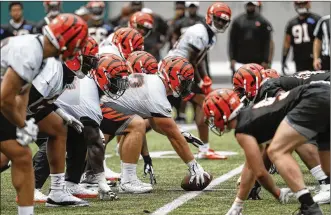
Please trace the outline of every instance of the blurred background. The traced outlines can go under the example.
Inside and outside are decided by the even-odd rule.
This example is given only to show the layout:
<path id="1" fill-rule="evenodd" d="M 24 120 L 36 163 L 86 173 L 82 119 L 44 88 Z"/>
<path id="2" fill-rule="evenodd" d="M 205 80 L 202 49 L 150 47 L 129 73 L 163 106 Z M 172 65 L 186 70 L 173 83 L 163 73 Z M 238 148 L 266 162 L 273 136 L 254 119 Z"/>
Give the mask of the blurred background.
<path id="1" fill-rule="evenodd" d="M 281 63 L 283 43 L 286 24 L 297 15 L 293 1 L 285 2 L 268 2 L 260 1 L 261 10 L 260 14 L 269 21 L 273 29 L 272 34 L 274 42 L 274 56 L 271 62 L 271 67 L 281 71 Z M 232 72 L 230 68 L 230 63 L 228 54 L 229 34 L 232 22 L 225 33 L 217 35 L 217 43 L 210 52 L 209 58 L 210 62 L 210 72 L 213 77 L 222 77 L 216 80 L 219 82 L 230 83 Z M 169 21 L 175 17 L 176 2 L 165 2 L 147 1 L 142 3 L 142 8 L 147 8 L 157 15 L 167 23 L 171 25 Z M 105 2 L 104 21 L 114 27 L 114 20 L 118 19 L 122 16 L 127 16 L 129 8 L 133 2 L 126 2 Z M 22 2 L 23 8 L 24 18 L 36 24 L 45 17 L 46 13 L 45 5 L 41 2 Z M 329 0 L 324 2 L 311 2 L 311 7 L 310 11 L 322 16 L 330 14 L 330 4 Z M 87 5 L 87 2 L 81 1 L 70 2 L 66 1 L 61 2 L 61 11 L 73 13 L 82 6 Z M 232 11 L 232 21 L 247 10 L 245 6 L 247 2 L 227 2 Z M 7 25 L 11 17 L 9 8 L 10 2 L 1 1 L 1 25 Z M 197 14 L 204 17 L 208 8 L 212 2 L 198 2 L 197 7 Z M 165 41 L 160 52 L 160 58 L 164 57 L 169 49 L 169 42 Z M 288 66 L 290 71 L 294 73 L 295 69 L 290 53 Z M 185 12 L 187 16 L 188 11 Z"/>

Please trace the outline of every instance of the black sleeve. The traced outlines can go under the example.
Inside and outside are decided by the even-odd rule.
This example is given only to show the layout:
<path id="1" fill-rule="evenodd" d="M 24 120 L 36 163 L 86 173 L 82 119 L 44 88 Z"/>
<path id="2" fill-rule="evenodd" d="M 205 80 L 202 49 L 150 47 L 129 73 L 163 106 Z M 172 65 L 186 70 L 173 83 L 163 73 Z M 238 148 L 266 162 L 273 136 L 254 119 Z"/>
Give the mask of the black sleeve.
<path id="1" fill-rule="evenodd" d="M 289 35 L 292 35 L 291 31 L 292 27 L 292 21 L 289 21 L 286 26 L 285 29 L 285 33 Z"/>
<path id="2" fill-rule="evenodd" d="M 236 55 L 237 49 L 237 37 L 239 26 L 238 19 L 236 19 L 232 24 L 229 34 L 229 47 L 228 49 L 229 59 L 232 60 L 236 59 L 237 53 Z"/>
<path id="3" fill-rule="evenodd" d="M 270 41 L 272 37 L 271 35 L 272 33 L 272 27 L 270 23 L 266 20 L 264 20 L 265 25 L 264 28 L 264 41 L 262 41 L 263 43 L 263 61 L 267 63 L 269 61 L 270 47 Z"/>

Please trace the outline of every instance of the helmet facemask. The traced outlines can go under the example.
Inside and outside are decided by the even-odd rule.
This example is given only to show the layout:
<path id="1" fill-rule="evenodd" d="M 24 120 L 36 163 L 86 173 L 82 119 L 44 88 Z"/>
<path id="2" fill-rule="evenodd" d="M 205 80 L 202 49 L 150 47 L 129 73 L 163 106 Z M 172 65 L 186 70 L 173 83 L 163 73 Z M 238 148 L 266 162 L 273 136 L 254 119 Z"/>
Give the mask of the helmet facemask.
<path id="1" fill-rule="evenodd" d="M 214 32 L 217 33 L 224 33 L 229 25 L 230 24 L 230 20 L 226 19 L 227 15 L 223 16 L 223 13 L 221 17 L 217 16 L 214 15 L 212 18 L 212 23 L 211 27 Z"/>
<path id="2" fill-rule="evenodd" d="M 129 85 L 128 77 L 123 77 L 117 76 L 119 77 L 111 78 L 110 75 L 106 72 L 105 72 L 108 82 L 109 83 L 104 86 L 104 92 L 110 97 L 115 100 L 122 96 L 128 87 Z"/>

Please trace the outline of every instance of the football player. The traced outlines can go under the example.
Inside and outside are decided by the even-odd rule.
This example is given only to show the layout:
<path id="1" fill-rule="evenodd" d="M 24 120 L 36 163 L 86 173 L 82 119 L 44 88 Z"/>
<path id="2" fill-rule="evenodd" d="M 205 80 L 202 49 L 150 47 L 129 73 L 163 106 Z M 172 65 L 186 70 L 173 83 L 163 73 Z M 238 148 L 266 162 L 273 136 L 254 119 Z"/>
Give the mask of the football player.
<path id="1" fill-rule="evenodd" d="M 105 23 L 104 19 L 105 11 L 105 3 L 102 1 L 89 1 L 86 7 L 90 12 L 90 18 L 88 23 L 89 27 L 89 35 L 93 37 L 98 43 L 99 44 L 107 38 L 110 34 L 114 32 L 114 30 L 113 26 L 109 25 L 110 24 Z"/>
<path id="2" fill-rule="evenodd" d="M 287 66 L 286 62 L 289 51 L 292 45 L 293 51 L 293 57 L 296 67 L 296 72 L 308 70 L 314 70 L 313 65 L 313 45 L 314 37 L 313 33 L 320 16 L 316 14 L 310 12 L 311 5 L 310 1 L 295 1 L 294 4 L 295 9 L 298 14 L 299 15 L 289 21 L 286 27 L 286 31 L 284 39 L 282 59 L 282 70 L 283 74 L 286 74 Z"/>
<path id="3" fill-rule="evenodd" d="M 274 97 L 283 92 L 288 91 L 296 87 L 316 81 L 330 81 L 330 71 L 316 71 L 312 72 L 310 71 L 300 72 L 292 76 L 275 77 L 275 71 L 271 71 L 267 70 L 263 71 L 259 65 L 253 64 L 246 64 L 235 73 L 233 80 L 235 91 L 242 96 L 244 96 L 250 101 L 255 104 L 268 97 Z M 317 140 L 311 140 L 308 142 L 313 144 L 305 144 L 297 148 L 296 151 L 314 177 L 320 184 L 320 191 L 314 198 L 315 202 L 321 204 L 330 203 L 330 178 L 327 176 L 330 175 L 330 168 L 329 164 L 330 159 L 329 148 L 324 146 L 329 146 L 328 140 L 322 139 L 321 138 Z M 321 142 L 318 148 L 316 147 L 317 143 L 315 142 Z M 322 161 L 322 168 L 321 165 L 320 157 Z"/>
<path id="4" fill-rule="evenodd" d="M 104 136 L 107 138 L 112 138 L 116 135 L 124 135 L 121 140 L 119 150 L 122 163 L 122 168 L 120 188 L 120 192 L 133 193 L 144 193 L 152 191 L 152 185 L 141 182 L 136 175 L 136 167 L 141 151 L 146 129 L 144 119 L 149 119 L 150 124 L 154 130 L 168 137 L 169 140 L 178 154 L 188 166 L 191 177 L 191 183 L 195 178 L 197 184 L 204 183 L 204 176 L 210 177 L 196 161 L 179 129 L 172 118 L 172 111 L 171 106 L 167 99 L 167 95 L 174 94 L 186 96 L 190 93 L 190 87 L 193 81 L 193 67 L 185 58 L 179 57 L 170 57 L 163 60 L 158 75 L 149 74 L 133 74 L 129 76 L 129 87 L 121 97 L 115 100 L 110 100 L 109 97 L 103 97 L 101 106 L 104 118 L 100 127 L 104 134 L 112 134 Z"/>
<path id="5" fill-rule="evenodd" d="M 202 106 L 205 95 L 211 92 L 211 88 L 212 82 L 209 76 L 207 75 L 205 61 L 203 60 L 205 55 L 208 51 L 216 42 L 216 33 L 224 33 L 230 23 L 231 17 L 231 9 L 224 3 L 214 3 L 207 9 L 206 22 L 199 23 L 189 27 L 169 52 L 166 57 L 171 56 L 178 56 L 185 57 L 195 67 L 195 82 L 193 86 L 191 98 L 185 98 L 194 104 L 195 112 L 195 119 L 198 129 L 200 138 L 205 144 L 199 148 L 199 153 L 197 157 L 207 159 L 223 159 L 225 158 L 209 148 L 209 143 L 208 127 L 204 124 Z"/>
<path id="6" fill-rule="evenodd" d="M 100 55 L 105 54 L 114 54 L 124 59 L 127 59 L 130 54 L 135 51 L 142 51 L 144 48 L 144 40 L 142 36 L 136 29 L 128 27 L 124 27 L 126 28 L 122 28 L 118 29 L 99 45 L 99 53 Z M 104 163 L 104 167 L 107 180 L 111 180 L 119 178 L 119 174 L 115 172 L 114 172 L 109 168 L 107 166 L 105 161 Z"/>
<path id="7" fill-rule="evenodd" d="M 83 46 L 87 38 L 87 26 L 85 22 L 75 15 L 69 14 L 63 14 L 56 19 L 44 28 L 44 36 L 38 35 L 25 35 L 14 37 L 10 37 L 1 42 L 1 67 L 7 70 L 1 84 L 1 100 L 0 131 L 1 151 L 12 163 L 12 170 L 13 184 L 17 192 L 19 209 L 17 214 L 33 214 L 33 202 L 34 182 L 32 163 L 32 157 L 30 149 L 27 145 L 35 140 L 38 132 L 38 128 L 34 123 L 34 119 L 26 120 L 26 110 L 29 98 L 31 83 L 34 79 L 42 70 L 45 65 L 44 59 L 58 55 L 60 59 L 65 60 L 75 55 Z M 55 184 L 62 178 L 58 176 L 51 177 L 51 184 Z"/>
<path id="8" fill-rule="evenodd" d="M 39 149 L 34 158 L 34 162 L 36 183 L 36 188 L 34 198 L 35 202 L 46 202 L 46 206 L 66 206 L 70 205 L 79 206 L 83 206 L 88 205 L 87 202 L 81 200 L 70 195 L 70 193 L 76 196 L 81 197 L 89 196 L 96 197 L 98 193 L 89 193 L 87 190 L 79 189 L 81 187 L 69 180 L 64 181 L 65 146 L 67 138 L 67 129 L 63 122 L 81 132 L 84 126 L 80 121 L 62 111 L 59 107 L 53 104 L 56 99 L 63 93 L 66 88 L 72 88 L 74 77 L 84 78 L 88 73 L 91 68 L 97 62 L 93 58 L 97 50 L 93 50 L 96 43 L 92 38 L 88 38 L 87 42 L 82 49 L 82 54 L 75 56 L 72 60 L 68 60 L 63 64 L 53 58 L 49 59 L 40 75 L 39 74 L 33 82 L 33 86 L 30 93 L 30 98 L 28 108 L 28 118 L 33 117 L 40 128 L 40 132 L 47 135 L 49 141 L 37 141 Z M 51 187 L 51 191 L 48 196 L 43 195 L 40 190 L 50 173 L 52 178 L 54 172 L 60 172 L 63 167 L 62 180 L 58 183 L 65 184 L 71 193 L 65 192 L 65 195 L 58 189 Z M 78 94 L 72 94 L 72 100 L 78 100 Z M 56 159 L 50 157 L 50 150 L 52 154 L 56 154 Z"/>
<path id="9" fill-rule="evenodd" d="M 132 15 L 131 16 L 128 25 L 128 27 L 134 28 L 145 38 L 146 38 L 151 34 L 153 27 L 154 24 L 154 20 L 153 16 L 147 13 L 141 12 L 137 12 Z"/>
<path id="10" fill-rule="evenodd" d="M 254 184 L 255 179 L 277 199 L 283 203 L 287 202 L 290 193 L 290 189 L 294 192 L 301 204 L 300 210 L 299 214 L 316 214 L 321 215 L 322 213 L 317 203 L 315 203 L 308 189 L 306 189 L 303 181 L 303 177 L 298 165 L 291 154 L 297 147 L 303 144 L 315 136 L 324 135 L 329 132 L 329 122 L 324 123 L 324 119 L 330 116 L 330 82 L 312 82 L 311 84 L 299 86 L 276 97 L 266 99 L 254 105 L 244 108 L 244 104 L 240 102 L 239 96 L 233 90 L 216 90 L 207 97 L 204 103 L 204 109 L 206 120 L 213 131 L 221 135 L 225 132 L 235 129 L 235 135 L 238 142 L 245 152 L 246 161 L 241 176 L 241 180 L 240 187 L 235 200 L 227 215 L 240 214 L 243 208 L 243 204 Z M 264 165 L 262 157 L 263 150 L 265 150 L 264 143 L 271 142 L 267 152 L 271 160 L 276 166 L 279 172 L 290 188 L 278 188 L 269 174 Z"/>
<path id="11" fill-rule="evenodd" d="M 43 5 L 45 10 L 46 16 L 42 20 L 37 23 L 34 29 L 34 33 L 42 33 L 42 31 L 43 27 L 51 22 L 56 16 L 60 14 L 62 5 L 62 2 L 60 1 L 47 0 L 43 2 Z"/>
<path id="12" fill-rule="evenodd" d="M 9 9 L 11 18 L 8 25 L 1 26 L 2 31 L 1 29 L 0 38 L 1 40 L 9 36 L 14 36 L 27 34 L 31 34 L 33 30 L 34 26 L 34 24 L 24 19 L 23 14 L 23 6 L 21 2 L 11 2 L 9 5 Z"/>

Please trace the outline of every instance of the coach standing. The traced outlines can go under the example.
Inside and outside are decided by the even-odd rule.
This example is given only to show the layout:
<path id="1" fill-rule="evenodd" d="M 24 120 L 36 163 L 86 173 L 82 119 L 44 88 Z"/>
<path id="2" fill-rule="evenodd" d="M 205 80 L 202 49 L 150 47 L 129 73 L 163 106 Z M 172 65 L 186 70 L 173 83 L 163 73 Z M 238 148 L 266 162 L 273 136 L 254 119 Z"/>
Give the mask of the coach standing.
<path id="1" fill-rule="evenodd" d="M 269 21 L 264 18 L 258 11 L 259 2 L 252 2 L 250 1 L 245 4 L 246 12 L 240 15 L 233 21 L 230 32 L 229 37 L 229 58 L 231 61 L 231 68 L 234 73 L 243 64 L 250 63 L 256 63 L 260 64 L 265 68 L 269 68 L 269 65 L 270 46 L 272 38 L 272 27 Z"/>
<path id="2" fill-rule="evenodd" d="M 298 14 L 299 15 L 292 19 L 288 23 L 286 29 L 283 48 L 282 65 L 282 73 L 286 74 L 287 67 L 286 62 L 287 56 L 289 52 L 291 45 L 293 49 L 293 57 L 295 64 L 296 68 L 296 72 L 307 70 L 313 70 L 313 57 L 312 53 L 314 36 L 313 32 L 317 23 L 320 18 L 320 16 L 310 12 L 310 2 L 306 1 L 295 1 L 294 3 L 295 9 Z"/>
<path id="3" fill-rule="evenodd" d="M 321 18 L 318 22 L 314 31 L 314 35 L 315 37 L 313 47 L 313 53 L 314 61 L 313 65 L 315 70 L 330 70 L 330 15 L 326 15 Z M 321 53 L 323 55 L 320 57 Z"/>

